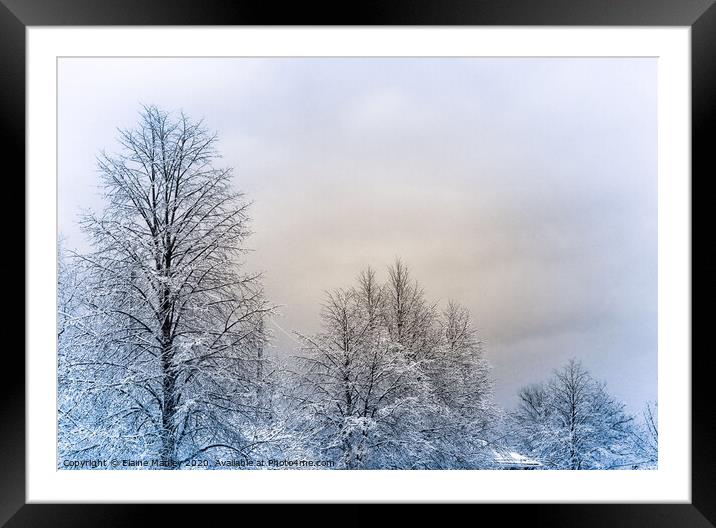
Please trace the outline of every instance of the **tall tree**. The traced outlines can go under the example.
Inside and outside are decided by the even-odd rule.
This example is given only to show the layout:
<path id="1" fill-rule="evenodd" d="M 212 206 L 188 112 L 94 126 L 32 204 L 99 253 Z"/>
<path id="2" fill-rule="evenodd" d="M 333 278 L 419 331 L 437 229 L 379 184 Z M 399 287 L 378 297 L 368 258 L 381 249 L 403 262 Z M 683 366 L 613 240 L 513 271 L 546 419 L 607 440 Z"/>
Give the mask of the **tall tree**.
<path id="1" fill-rule="evenodd" d="M 159 457 L 174 464 L 220 452 L 243 455 L 253 442 L 247 430 L 257 413 L 256 373 L 263 360 L 256 352 L 264 339 L 262 320 L 270 308 L 263 296 L 259 274 L 241 273 L 239 258 L 249 233 L 248 202 L 231 188 L 232 169 L 218 167 L 217 136 L 183 114 L 173 116 L 153 106 L 143 107 L 137 127 L 119 132 L 120 153 L 114 155 L 102 154 L 98 160 L 106 204 L 102 213 L 87 215 L 82 224 L 95 250 L 81 257 L 92 299 L 89 305 L 97 323 L 102 322 L 101 342 L 71 364 L 92 369 L 89 378 L 102 385 L 105 406 L 96 408 L 104 425 L 132 438 L 133 455 Z"/>

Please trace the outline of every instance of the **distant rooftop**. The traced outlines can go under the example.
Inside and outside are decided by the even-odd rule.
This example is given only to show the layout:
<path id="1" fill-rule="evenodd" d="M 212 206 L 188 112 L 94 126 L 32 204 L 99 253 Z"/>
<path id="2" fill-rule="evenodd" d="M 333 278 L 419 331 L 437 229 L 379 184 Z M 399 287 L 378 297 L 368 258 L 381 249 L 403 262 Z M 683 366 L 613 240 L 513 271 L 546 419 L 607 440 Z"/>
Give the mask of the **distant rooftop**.
<path id="1" fill-rule="evenodd" d="M 532 467 L 541 466 L 541 463 L 531 458 L 513 451 L 492 449 L 495 462 L 500 465 L 516 467 Z"/>

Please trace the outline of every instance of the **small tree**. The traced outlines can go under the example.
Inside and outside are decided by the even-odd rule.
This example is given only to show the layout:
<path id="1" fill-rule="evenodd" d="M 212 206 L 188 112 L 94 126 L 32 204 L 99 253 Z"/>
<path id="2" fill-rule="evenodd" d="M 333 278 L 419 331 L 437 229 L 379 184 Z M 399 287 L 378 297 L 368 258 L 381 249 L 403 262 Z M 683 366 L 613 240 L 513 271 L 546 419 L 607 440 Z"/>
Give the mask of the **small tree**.
<path id="1" fill-rule="evenodd" d="M 57 358 L 58 380 L 58 453 L 60 459 L 71 459 L 83 452 L 87 446 L 85 439 L 94 436 L 88 420 L 80 418 L 93 415 L 92 406 L 88 405 L 87 390 L 91 384 L 83 382 L 82 367 L 70 363 L 85 355 L 95 347 L 97 342 L 93 335 L 90 325 L 92 320 L 86 311 L 87 291 L 81 269 L 73 259 L 69 257 L 65 248 L 64 238 L 58 241 L 57 290 Z"/>
<path id="2" fill-rule="evenodd" d="M 641 458 L 635 465 L 636 467 L 651 468 L 657 467 L 658 463 L 658 404 L 655 402 L 647 402 L 643 408 L 641 423 L 634 429 L 634 452 Z"/>
<path id="3" fill-rule="evenodd" d="M 519 392 L 520 404 L 513 416 L 514 432 L 518 446 L 549 469 L 605 469 L 621 464 L 626 456 L 630 456 L 629 439 L 632 433 L 633 418 L 626 413 L 622 404 L 609 395 L 604 384 L 595 380 L 578 360 L 572 359 L 546 382 L 524 388 Z"/>
<path id="4" fill-rule="evenodd" d="M 432 354 L 432 358 L 427 364 L 427 371 L 433 396 L 439 409 L 433 416 L 431 434 L 440 447 L 441 466 L 453 468 L 466 468 L 491 464 L 491 452 L 488 448 L 494 437 L 494 426 L 498 413 L 493 398 L 493 383 L 490 364 L 485 357 L 481 343 L 472 324 L 469 310 L 454 301 L 449 301 L 439 320 L 440 344 Z"/>
<path id="5" fill-rule="evenodd" d="M 408 385 L 412 378 L 404 374 L 409 367 L 399 349 L 390 341 L 382 323 L 384 317 L 382 288 L 376 284 L 374 272 L 367 270 L 360 275 L 358 287 L 347 290 L 336 290 L 327 294 L 322 312 L 323 332 L 313 337 L 300 336 L 304 343 L 304 354 L 298 358 L 303 368 L 302 376 L 307 411 L 315 418 L 310 422 L 321 431 L 315 436 L 325 452 L 339 452 L 340 467 L 351 468 L 371 467 L 382 463 L 397 437 L 396 423 L 402 412 L 401 405 L 408 394 Z"/>
<path id="6" fill-rule="evenodd" d="M 442 324 L 434 308 L 426 302 L 421 287 L 411 280 L 406 266 L 399 261 L 389 270 L 387 283 L 379 285 L 372 270 L 361 272 L 356 287 L 327 294 L 322 313 L 323 329 L 318 335 L 301 337 L 304 345 L 300 361 L 302 411 L 315 447 L 326 454 L 337 453 L 342 468 L 441 468 L 474 467 L 485 462 L 476 453 L 484 454 L 484 440 L 492 406 L 491 385 L 488 368 L 466 310 L 453 303 L 449 304 Z"/>

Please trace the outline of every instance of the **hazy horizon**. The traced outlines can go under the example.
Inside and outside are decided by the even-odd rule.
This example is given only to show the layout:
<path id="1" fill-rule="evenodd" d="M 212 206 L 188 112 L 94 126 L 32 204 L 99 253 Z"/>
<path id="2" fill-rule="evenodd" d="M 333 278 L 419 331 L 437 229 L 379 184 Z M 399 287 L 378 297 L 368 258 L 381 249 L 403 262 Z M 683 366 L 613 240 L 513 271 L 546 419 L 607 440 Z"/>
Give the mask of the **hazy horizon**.
<path id="1" fill-rule="evenodd" d="M 542 380 L 571 357 L 576 357 L 636 414 L 647 400 L 657 399 L 657 251 L 656 60 L 651 58 L 493 59 L 466 58 L 212 59 L 62 58 L 58 67 L 58 228 L 72 247 L 87 248 L 76 222 L 82 207 L 100 208 L 95 157 L 100 150 L 117 151 L 116 129 L 134 126 L 142 103 L 155 104 L 168 111 L 182 110 L 218 132 L 222 166 L 234 167 L 234 185 L 251 199 L 252 229 L 245 269 L 263 271 L 267 297 L 282 307 L 276 321 L 284 330 L 310 333 L 318 330 L 320 306 L 325 290 L 350 286 L 361 269 L 369 265 L 384 279 L 386 267 L 399 256 L 424 288 L 428 299 L 444 305 L 450 298 L 468 306 L 493 368 L 497 402 L 513 408 L 519 387 Z M 281 353 L 293 353 L 293 340 L 277 328 L 275 345 Z"/>

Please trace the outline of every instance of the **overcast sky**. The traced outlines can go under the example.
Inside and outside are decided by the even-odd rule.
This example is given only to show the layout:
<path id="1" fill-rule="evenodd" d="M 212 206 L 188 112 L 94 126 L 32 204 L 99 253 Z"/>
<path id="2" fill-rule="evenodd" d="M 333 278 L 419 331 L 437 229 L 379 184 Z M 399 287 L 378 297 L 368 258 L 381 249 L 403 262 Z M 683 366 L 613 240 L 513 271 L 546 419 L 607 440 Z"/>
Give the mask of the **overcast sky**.
<path id="1" fill-rule="evenodd" d="M 442 304 L 453 298 L 469 307 L 494 368 L 498 401 L 512 408 L 520 386 L 542 379 L 570 357 L 577 357 L 635 412 L 657 395 L 657 208 L 656 59 L 293 59 L 77 59 L 59 61 L 59 228 L 72 247 L 85 248 L 76 220 L 82 208 L 100 208 L 95 158 L 100 149 L 116 150 L 116 128 L 135 125 L 141 103 L 156 104 L 169 111 L 182 110 L 218 132 L 224 165 L 235 167 L 235 186 L 253 200 L 251 249 L 245 266 L 264 271 L 268 297 L 282 306 L 278 324 L 288 331 L 314 332 L 324 290 L 349 285 L 361 268 L 370 264 L 384 278 L 386 266 L 400 256 L 432 299 Z M 291 353 L 292 342 L 277 330 L 276 346 Z"/>

